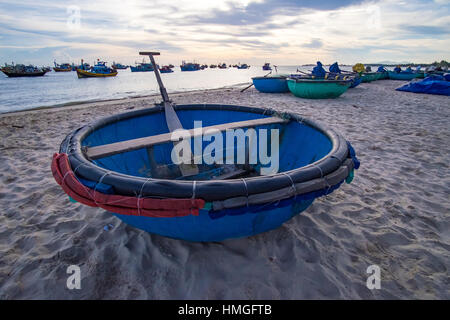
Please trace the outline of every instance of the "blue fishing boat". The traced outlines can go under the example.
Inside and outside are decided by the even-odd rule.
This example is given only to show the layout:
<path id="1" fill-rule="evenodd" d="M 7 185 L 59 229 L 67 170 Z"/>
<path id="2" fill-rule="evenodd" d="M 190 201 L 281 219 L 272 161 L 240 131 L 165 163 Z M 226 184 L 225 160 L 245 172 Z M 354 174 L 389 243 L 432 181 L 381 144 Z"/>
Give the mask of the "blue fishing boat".
<path id="1" fill-rule="evenodd" d="M 250 68 L 250 66 L 244 63 L 244 64 L 237 65 L 237 69 L 246 69 Z"/>
<path id="2" fill-rule="evenodd" d="M 55 67 L 53 68 L 55 72 L 68 72 L 72 71 L 72 67 L 69 63 L 57 64 L 55 60 L 54 63 Z"/>
<path id="3" fill-rule="evenodd" d="M 128 68 L 129 66 L 121 64 L 122 63 L 116 63 L 114 61 L 111 67 L 114 69 L 119 70 L 124 70 Z"/>
<path id="4" fill-rule="evenodd" d="M 172 73 L 174 72 L 170 66 L 164 66 L 162 67 L 158 70 L 162 73 Z"/>
<path id="5" fill-rule="evenodd" d="M 154 69 L 151 63 L 147 63 L 141 62 L 143 63 L 136 63 L 136 66 L 130 66 L 131 72 L 149 72 L 154 71 Z"/>
<path id="6" fill-rule="evenodd" d="M 79 68 L 76 70 L 78 78 L 95 78 L 114 77 L 118 74 L 116 70 L 106 66 L 106 62 L 98 60 L 96 64 L 92 67 L 88 69 L 85 69 Z M 82 61 L 82 67 L 84 64 L 82 59 Z"/>
<path id="7" fill-rule="evenodd" d="M 14 64 L 11 65 L 5 64 L 5 66 L 0 68 L 0 72 L 1 70 L 6 76 L 11 77 L 37 77 L 44 76 L 48 71 L 49 73 L 50 69 L 44 68 L 39 68 L 35 66 L 32 65 Z"/>
<path id="8" fill-rule="evenodd" d="M 282 93 L 289 92 L 289 88 L 288 88 L 286 80 L 286 76 L 263 76 L 259 77 L 253 77 L 252 80 L 253 84 L 258 91 L 264 93 Z"/>
<path id="9" fill-rule="evenodd" d="M 350 183 L 359 164 L 351 145 L 343 136 L 313 121 L 293 113 L 280 113 L 274 110 L 234 105 L 194 104 L 173 106 L 162 83 L 158 70 L 154 68 L 164 102 L 153 107 L 110 116 L 76 129 L 65 138 L 61 145 L 59 153 L 54 155 L 52 163 L 52 172 L 56 181 L 72 200 L 94 207 L 101 207 L 126 223 L 143 230 L 165 236 L 192 241 L 220 241 L 225 239 L 249 236 L 277 228 L 285 222 L 309 207 L 317 197 L 329 194 L 345 182 Z M 183 157 L 187 156 L 191 163 L 175 163 L 170 155 L 177 143 L 171 140 L 173 130 L 186 129 L 195 136 L 210 131 L 214 128 L 215 140 L 227 138 L 225 133 L 232 129 L 255 130 L 255 139 L 270 132 L 272 139 L 279 140 L 279 168 L 268 175 L 270 163 L 259 161 L 246 161 L 240 166 L 232 164 L 223 164 L 219 161 L 204 163 L 193 162 L 188 151 L 183 150 Z M 237 148 L 214 149 L 214 153 L 235 159 Z M 203 128 L 194 132 L 194 121 L 202 121 Z M 208 140 L 204 139 L 200 145 L 207 155 Z M 153 56 L 160 53 L 142 52 L 154 62 Z M 252 151 L 246 151 L 250 159 Z"/>
<path id="10" fill-rule="evenodd" d="M 268 71 L 272 70 L 271 65 L 270 67 L 270 63 L 265 63 L 262 68 L 263 70 L 267 70 Z"/>
<path id="11" fill-rule="evenodd" d="M 197 63 L 193 63 L 182 61 L 182 64 L 180 65 L 181 71 L 196 71 L 201 70 L 201 68 L 200 64 Z"/>

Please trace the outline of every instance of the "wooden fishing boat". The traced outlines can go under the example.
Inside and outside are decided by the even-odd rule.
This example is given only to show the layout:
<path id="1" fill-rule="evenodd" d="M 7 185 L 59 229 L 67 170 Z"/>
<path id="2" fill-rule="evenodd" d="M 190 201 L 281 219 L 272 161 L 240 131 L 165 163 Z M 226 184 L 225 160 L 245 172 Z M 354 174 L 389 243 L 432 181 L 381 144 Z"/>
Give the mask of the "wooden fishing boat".
<path id="1" fill-rule="evenodd" d="M 162 73 L 170 73 L 175 72 L 168 66 L 164 66 L 162 67 L 158 70 Z"/>
<path id="2" fill-rule="evenodd" d="M 339 134 L 299 115 L 291 113 L 281 113 L 268 109 L 229 105 L 200 104 L 172 105 L 156 66 L 155 73 L 164 102 L 153 107 L 110 116 L 81 127 L 69 134 L 62 143 L 59 152 L 53 156 L 52 172 L 56 181 L 72 199 L 93 207 L 101 207 L 126 223 L 149 232 L 165 236 L 192 241 L 220 241 L 224 239 L 254 235 L 277 227 L 309 207 L 315 198 L 331 193 L 345 181 L 350 182 L 353 178 L 353 170 L 360 166 L 352 146 Z M 213 149 L 209 148 L 212 134 L 216 142 L 227 137 L 225 133 L 235 129 L 241 129 L 244 137 L 243 147 L 219 145 Z M 271 148 L 271 154 L 278 154 L 280 162 L 277 170 L 271 172 L 269 162 L 253 157 L 267 147 Z M 242 164 L 219 161 L 203 162 L 197 160 L 214 154 L 233 160 L 244 154 Z M 270 132 L 270 139 L 260 140 L 256 150 L 244 138 L 252 128 L 254 132 L 256 141 Z M 188 163 L 175 161 L 171 155 L 174 149 L 187 141 L 188 145 L 181 155 Z M 174 139 L 174 134 L 181 130 L 190 137 L 185 140 Z M 154 56 L 160 53 L 141 52 L 142 56 L 148 54 L 155 67 Z M 279 141 L 279 150 L 273 149 L 272 140 Z M 198 121 L 202 121 L 202 127 L 198 127 Z M 198 149 L 203 152 L 199 157 Z"/>
<path id="3" fill-rule="evenodd" d="M 250 66 L 244 63 L 245 64 L 241 64 L 237 66 L 237 69 L 246 69 L 250 68 Z"/>
<path id="4" fill-rule="evenodd" d="M 403 72 L 405 71 L 400 72 L 388 71 L 389 77 L 389 79 L 394 80 L 404 80 L 409 81 L 413 79 L 418 77 L 418 75 L 417 73 L 409 72 Z"/>
<path id="5" fill-rule="evenodd" d="M 117 76 L 118 73 L 117 70 L 110 68 L 106 66 L 106 62 L 100 61 L 98 61 L 96 65 L 95 65 L 91 68 L 87 70 L 84 70 L 80 68 L 77 69 L 77 74 L 78 78 L 95 78 L 112 77 Z"/>
<path id="6" fill-rule="evenodd" d="M 55 60 L 54 65 L 56 66 L 52 69 L 56 72 L 71 72 L 72 70 L 72 66 L 68 63 L 61 64 L 57 64 Z"/>
<path id="7" fill-rule="evenodd" d="M 270 63 L 265 63 L 262 67 L 262 69 L 267 71 L 272 70 L 271 65 L 270 67 Z"/>
<path id="8" fill-rule="evenodd" d="M 48 71 L 31 65 L 27 66 L 20 64 L 16 64 L 18 65 L 5 65 L 5 67 L 0 68 L 0 72 L 1 70 L 6 76 L 11 77 L 37 77 L 44 76 Z"/>
<path id="9" fill-rule="evenodd" d="M 196 71 L 201 70 L 201 68 L 200 64 L 196 63 L 194 63 L 182 61 L 182 64 L 180 65 L 181 71 Z"/>
<path id="10" fill-rule="evenodd" d="M 120 70 L 124 70 L 128 68 L 129 66 L 121 64 L 122 63 L 116 63 L 114 61 L 111 67 L 113 69 Z"/>
<path id="11" fill-rule="evenodd" d="M 343 94 L 351 85 L 352 79 L 344 80 L 314 79 L 296 78 L 291 77 L 287 79 L 288 88 L 295 96 L 303 98 L 314 99 L 323 99 L 336 98 Z"/>
<path id="12" fill-rule="evenodd" d="M 253 77 L 252 80 L 253 84 L 258 91 L 264 93 L 282 93 L 289 92 L 289 89 L 287 85 L 286 76 L 262 76 L 260 77 Z"/>

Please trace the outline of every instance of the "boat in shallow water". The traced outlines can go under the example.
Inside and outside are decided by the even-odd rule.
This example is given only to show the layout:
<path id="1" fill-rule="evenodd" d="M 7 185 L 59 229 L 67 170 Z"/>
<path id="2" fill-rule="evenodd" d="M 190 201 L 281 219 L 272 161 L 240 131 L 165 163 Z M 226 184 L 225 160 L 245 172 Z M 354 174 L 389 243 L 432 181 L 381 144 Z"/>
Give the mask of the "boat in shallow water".
<path id="1" fill-rule="evenodd" d="M 180 65 L 181 71 L 196 71 L 201 70 L 201 68 L 200 64 L 197 63 L 193 63 L 182 61 L 182 64 Z"/>
<path id="2" fill-rule="evenodd" d="M 271 65 L 270 67 L 270 63 L 265 63 L 262 67 L 262 69 L 268 71 L 272 70 Z"/>
<path id="3" fill-rule="evenodd" d="M 192 241 L 219 241 L 229 238 L 250 236 L 279 227 L 286 221 L 308 208 L 316 198 L 330 193 L 341 186 L 344 181 L 351 182 L 354 170 L 360 166 L 352 147 L 343 136 L 319 124 L 293 113 L 281 113 L 268 109 L 231 105 L 193 104 L 172 106 L 156 67 L 155 72 L 164 101 L 154 107 L 110 116 L 81 127 L 69 134 L 62 143 L 59 152 L 53 156 L 52 172 L 56 181 L 72 199 L 93 207 L 102 207 L 126 223 L 143 230 L 165 236 Z M 170 155 L 179 141 L 171 139 L 175 128 L 186 130 L 192 134 L 191 138 L 214 134 L 214 140 L 226 139 L 226 132 L 233 129 L 254 130 L 255 137 L 259 142 L 254 150 L 244 142 L 245 147 L 218 145 L 214 150 L 214 156 L 222 153 L 223 157 L 235 160 L 242 151 L 246 155 L 242 164 L 225 164 L 219 161 L 176 164 Z M 269 175 L 263 172 L 273 164 L 253 156 L 268 148 L 273 156 L 276 151 L 270 143 L 276 136 L 279 142 L 278 168 Z M 197 147 L 204 152 L 203 156 L 212 155 L 212 149 L 207 149 L 212 139 L 201 139 L 194 147 L 192 159 L 198 159 Z M 160 53 L 144 52 L 140 54 L 150 55 L 153 64 L 153 56 Z M 194 127 L 194 121 L 202 121 L 202 128 Z M 270 133 L 270 139 L 260 139 Z"/>
<path id="4" fill-rule="evenodd" d="M 48 72 L 51 70 L 36 67 L 35 66 L 31 65 L 26 66 L 22 64 L 10 65 L 5 64 L 5 66 L 1 68 L 0 69 L 6 76 L 11 77 L 38 77 L 43 76 Z"/>
<path id="5" fill-rule="evenodd" d="M 57 64 L 55 60 L 54 65 L 56 66 L 52 69 L 56 72 L 71 72 L 72 70 L 72 65 L 68 63 L 61 64 Z"/>
<path id="6" fill-rule="evenodd" d="M 297 97 L 312 99 L 323 99 L 336 98 L 338 97 L 348 90 L 352 83 L 351 79 L 343 80 L 345 79 L 337 80 L 324 79 L 312 78 L 293 78 L 291 77 L 287 79 L 288 89 Z"/>
<path id="7" fill-rule="evenodd" d="M 110 68 L 106 66 L 106 62 L 100 61 L 98 61 L 97 64 L 87 70 L 80 68 L 77 69 L 77 74 L 78 78 L 89 78 L 108 77 L 112 77 L 117 76 L 118 72 L 114 69 Z"/>

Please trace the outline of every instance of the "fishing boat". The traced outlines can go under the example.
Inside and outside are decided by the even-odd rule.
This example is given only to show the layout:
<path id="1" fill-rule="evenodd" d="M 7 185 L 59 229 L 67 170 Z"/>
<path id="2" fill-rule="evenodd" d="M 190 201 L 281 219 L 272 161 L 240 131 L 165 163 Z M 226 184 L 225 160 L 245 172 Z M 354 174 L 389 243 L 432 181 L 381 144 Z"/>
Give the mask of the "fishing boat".
<path id="1" fill-rule="evenodd" d="M 210 68 L 217 68 L 217 65 L 213 64 L 212 65 L 211 63 Z"/>
<path id="2" fill-rule="evenodd" d="M 270 63 L 265 63 L 262 67 L 263 70 L 272 70 L 271 65 L 270 67 Z"/>
<path id="3" fill-rule="evenodd" d="M 124 70 L 128 68 L 129 66 L 121 64 L 122 63 L 117 63 L 113 62 L 112 66 L 110 67 L 117 70 Z"/>
<path id="4" fill-rule="evenodd" d="M 404 80 L 409 81 L 413 79 L 418 77 L 418 75 L 417 73 L 404 71 L 398 72 L 392 71 L 388 71 L 389 77 L 389 79 L 394 80 Z"/>
<path id="5" fill-rule="evenodd" d="M 170 66 L 164 66 L 162 67 L 158 70 L 162 73 L 170 73 L 174 72 Z"/>
<path id="6" fill-rule="evenodd" d="M 163 85 L 157 67 L 155 72 L 164 102 L 153 107 L 110 116 L 81 127 L 71 133 L 63 140 L 59 152 L 52 157 L 52 172 L 56 181 L 71 199 L 92 207 L 101 207 L 126 223 L 148 232 L 174 238 L 192 241 L 219 241 L 230 238 L 246 237 L 277 228 L 285 222 L 309 207 L 315 198 L 331 193 L 345 182 L 350 183 L 359 164 L 352 146 L 342 135 L 315 122 L 293 113 L 280 113 L 270 109 L 230 105 L 201 104 L 173 105 Z M 183 158 L 191 159 L 189 163 L 174 161 L 170 155 L 183 141 L 172 140 L 174 132 L 181 130 L 196 137 L 214 134 L 214 141 L 226 137 L 225 133 L 233 129 L 254 130 L 256 139 L 270 132 L 272 139 L 279 140 L 279 169 L 271 173 L 268 162 L 245 160 L 242 165 L 224 164 L 219 161 L 201 162 L 188 143 L 182 154 Z M 215 156 L 222 152 L 228 159 L 235 158 L 239 149 L 218 147 L 214 151 Z M 213 150 L 208 148 L 208 136 L 197 145 L 204 151 L 204 156 L 212 155 Z M 253 159 L 255 148 L 245 147 L 245 159 Z M 142 55 L 149 55 L 154 66 L 154 56 L 160 53 L 141 52 Z M 202 128 L 194 127 L 194 121 L 202 121 Z M 259 143 L 262 147 L 269 142 L 267 139 Z"/>
<path id="7" fill-rule="evenodd" d="M 26 66 L 22 64 L 10 65 L 5 64 L 5 66 L 1 68 L 0 69 L 6 76 L 11 77 L 37 77 L 44 76 L 49 70 L 41 68 L 31 65 Z"/>
<path id="8" fill-rule="evenodd" d="M 150 63 L 145 63 L 144 60 L 140 63 L 136 62 L 136 66 L 130 66 L 131 72 L 150 72 L 154 71 L 154 68 L 152 64 Z"/>
<path id="9" fill-rule="evenodd" d="M 342 79 L 338 80 L 322 79 L 314 78 L 297 78 L 289 77 L 287 80 L 288 88 L 295 96 L 303 98 L 312 99 L 323 99 L 336 98 L 346 92 L 351 85 L 352 80 L 350 79 L 346 80 Z"/>
<path id="10" fill-rule="evenodd" d="M 72 71 L 72 67 L 69 63 L 57 64 L 55 60 L 54 63 L 55 67 L 52 69 L 56 72 L 70 72 Z"/>
<path id="11" fill-rule="evenodd" d="M 201 70 L 200 66 L 201 65 L 197 63 L 193 63 L 182 61 L 182 64 L 180 65 L 181 71 L 196 71 Z"/>
<path id="12" fill-rule="evenodd" d="M 289 92 L 289 89 L 287 85 L 286 76 L 277 75 L 279 76 L 269 76 L 253 77 L 252 80 L 253 84 L 258 91 L 264 93 L 282 93 Z"/>
<path id="13" fill-rule="evenodd" d="M 228 68 L 226 63 L 221 63 L 223 64 L 219 64 L 218 67 L 220 69 L 227 69 Z"/>
<path id="14" fill-rule="evenodd" d="M 105 62 L 98 60 L 96 64 L 92 67 L 86 70 L 79 68 L 77 70 L 77 74 L 78 78 L 89 78 L 108 77 L 112 77 L 117 76 L 118 72 L 115 70 L 106 66 L 106 62 Z M 82 64 L 83 66 L 83 60 L 82 62 L 81 66 Z"/>
<path id="15" fill-rule="evenodd" d="M 246 69 L 250 68 L 250 66 L 244 63 L 244 64 L 239 65 L 238 64 L 237 69 Z"/>

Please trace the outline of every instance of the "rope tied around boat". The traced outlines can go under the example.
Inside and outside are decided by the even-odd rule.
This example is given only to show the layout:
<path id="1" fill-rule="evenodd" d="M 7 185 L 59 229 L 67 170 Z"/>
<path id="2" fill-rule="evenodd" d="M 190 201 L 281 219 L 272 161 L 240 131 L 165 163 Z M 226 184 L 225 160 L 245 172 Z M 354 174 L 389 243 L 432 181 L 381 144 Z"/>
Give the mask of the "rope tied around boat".
<path id="1" fill-rule="evenodd" d="M 53 175 L 56 181 L 62 188 L 69 197 L 79 202 L 92 207 L 100 207 L 108 211 L 119 214 L 152 217 L 179 217 L 191 215 L 199 215 L 199 209 L 204 208 L 205 202 L 203 199 L 181 199 L 171 198 L 159 199 L 143 197 L 141 194 L 137 197 L 103 193 L 98 190 L 100 188 L 101 182 L 109 173 L 107 172 L 100 178 L 99 182 L 95 182 L 94 189 L 84 185 L 77 177 L 70 167 L 68 156 L 66 153 L 55 153 L 51 165 Z M 141 186 L 141 193 L 145 184 Z"/>

